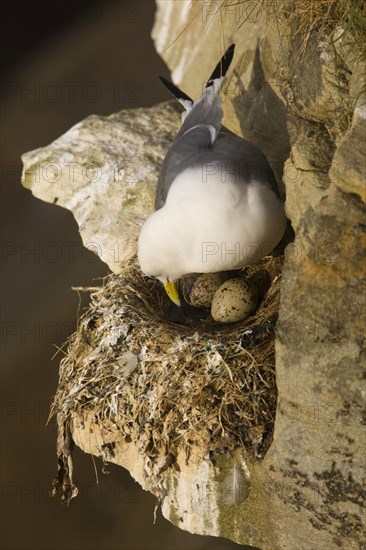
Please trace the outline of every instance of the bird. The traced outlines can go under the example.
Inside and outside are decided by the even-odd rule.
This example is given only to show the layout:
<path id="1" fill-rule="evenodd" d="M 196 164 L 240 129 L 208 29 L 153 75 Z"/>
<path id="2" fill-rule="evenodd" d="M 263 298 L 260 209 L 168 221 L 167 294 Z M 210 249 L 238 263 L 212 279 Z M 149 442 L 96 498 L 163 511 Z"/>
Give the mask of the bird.
<path id="1" fill-rule="evenodd" d="M 223 81 L 233 59 L 235 44 L 231 44 L 213 71 L 200 97 L 195 101 L 169 81 L 160 76 L 161 81 L 178 100 L 184 108 L 180 130 L 163 160 L 156 188 L 155 210 L 147 219 L 142 227 L 138 240 L 138 259 L 142 272 L 161 281 L 169 297 L 177 306 L 181 305 L 177 283 L 183 276 L 193 273 L 211 273 L 241 269 L 247 265 L 258 261 L 270 253 L 280 241 L 284 233 L 287 221 L 284 206 L 273 172 L 266 157 L 256 145 L 222 127 L 223 112 L 220 91 Z"/>

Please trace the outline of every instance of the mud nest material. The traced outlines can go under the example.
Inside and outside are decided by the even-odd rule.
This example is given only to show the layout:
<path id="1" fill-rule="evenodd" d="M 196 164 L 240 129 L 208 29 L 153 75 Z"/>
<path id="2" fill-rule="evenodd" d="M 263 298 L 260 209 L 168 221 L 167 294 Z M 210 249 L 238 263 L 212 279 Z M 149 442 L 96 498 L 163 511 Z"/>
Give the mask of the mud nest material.
<path id="1" fill-rule="evenodd" d="M 135 443 L 141 453 L 154 462 L 173 464 L 178 451 L 185 450 L 187 458 L 192 445 L 204 446 L 208 452 L 229 452 L 239 447 L 256 459 L 262 458 L 271 441 L 275 416 L 277 391 L 275 383 L 274 356 L 274 328 L 279 307 L 279 291 L 282 257 L 268 256 L 260 262 L 247 268 L 245 274 L 266 273 L 269 282 L 254 313 L 244 321 L 226 326 L 216 323 L 209 319 L 193 322 L 188 326 L 174 324 L 167 321 L 166 310 L 169 301 L 161 284 L 153 279 L 143 276 L 135 261 L 130 261 L 121 275 L 109 275 L 101 288 L 92 288 L 89 308 L 80 319 L 78 329 L 70 338 L 66 355 L 61 361 L 59 384 L 52 408 L 52 414 L 57 413 L 59 433 L 59 478 L 54 484 L 63 485 L 65 501 L 71 496 L 72 488 L 64 479 L 72 465 L 70 455 L 73 415 L 83 418 L 92 416 L 97 424 L 120 433 L 121 439 Z"/>

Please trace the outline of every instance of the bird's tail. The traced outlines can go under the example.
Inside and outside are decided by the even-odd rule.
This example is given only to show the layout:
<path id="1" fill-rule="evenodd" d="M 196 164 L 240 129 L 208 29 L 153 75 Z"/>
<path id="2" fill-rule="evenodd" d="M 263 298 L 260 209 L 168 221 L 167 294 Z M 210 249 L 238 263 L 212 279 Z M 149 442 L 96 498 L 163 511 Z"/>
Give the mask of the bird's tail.
<path id="1" fill-rule="evenodd" d="M 224 78 L 229 68 L 232 61 L 235 47 L 233 43 L 226 51 L 215 68 L 206 84 L 205 88 L 201 97 L 198 101 L 204 96 L 212 95 L 219 91 Z M 184 112 L 182 118 L 183 120 L 196 102 L 171 82 L 163 77 L 158 77 L 166 87 L 182 105 L 187 112 Z"/>
<path id="2" fill-rule="evenodd" d="M 191 109 L 194 102 L 189 96 L 182 91 L 176 86 L 173 83 L 161 76 L 159 76 L 160 79 L 165 86 L 174 96 L 181 104 L 185 109 L 187 112 Z"/>
<path id="3" fill-rule="evenodd" d="M 206 89 L 213 87 L 217 93 L 219 90 L 224 78 L 229 68 L 232 61 L 235 47 L 235 44 L 232 44 L 226 51 L 217 65 L 214 70 L 206 84 Z"/>

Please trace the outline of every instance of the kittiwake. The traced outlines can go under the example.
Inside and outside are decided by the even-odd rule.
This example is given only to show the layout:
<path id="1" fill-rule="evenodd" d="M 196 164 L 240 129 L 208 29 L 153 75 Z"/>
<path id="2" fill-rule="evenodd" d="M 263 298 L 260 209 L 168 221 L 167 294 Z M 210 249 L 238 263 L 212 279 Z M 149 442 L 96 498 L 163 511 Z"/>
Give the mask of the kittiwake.
<path id="1" fill-rule="evenodd" d="M 235 46 L 231 45 L 215 68 L 200 98 L 194 101 L 173 84 L 163 79 L 164 83 L 186 109 L 182 114 L 182 126 L 163 162 L 158 181 L 156 193 L 155 212 L 148 217 L 140 233 L 138 243 L 138 258 L 142 272 L 161 281 L 172 301 L 180 306 L 176 281 L 186 274 L 219 272 L 239 269 L 262 258 L 271 252 L 282 238 L 286 227 L 286 219 L 283 201 L 280 196 L 273 172 L 265 156 L 257 146 L 225 129 L 221 129 L 223 113 L 220 95 L 220 87 L 232 60 Z"/>

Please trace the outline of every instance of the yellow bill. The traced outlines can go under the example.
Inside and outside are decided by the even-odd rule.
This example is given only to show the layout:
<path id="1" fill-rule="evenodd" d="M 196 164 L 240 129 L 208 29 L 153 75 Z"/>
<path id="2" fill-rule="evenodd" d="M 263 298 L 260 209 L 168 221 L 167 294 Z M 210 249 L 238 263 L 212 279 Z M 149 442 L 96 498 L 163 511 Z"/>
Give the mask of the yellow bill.
<path id="1" fill-rule="evenodd" d="M 176 282 L 172 282 L 168 281 L 165 285 L 165 289 L 168 295 L 172 302 L 176 304 L 177 306 L 181 306 L 181 304 L 177 287 L 175 283 Z"/>

